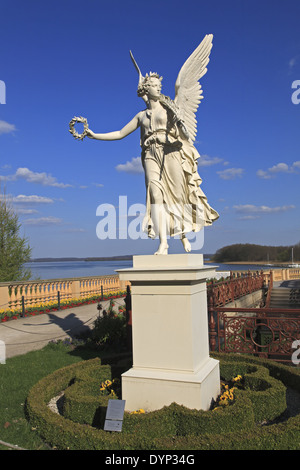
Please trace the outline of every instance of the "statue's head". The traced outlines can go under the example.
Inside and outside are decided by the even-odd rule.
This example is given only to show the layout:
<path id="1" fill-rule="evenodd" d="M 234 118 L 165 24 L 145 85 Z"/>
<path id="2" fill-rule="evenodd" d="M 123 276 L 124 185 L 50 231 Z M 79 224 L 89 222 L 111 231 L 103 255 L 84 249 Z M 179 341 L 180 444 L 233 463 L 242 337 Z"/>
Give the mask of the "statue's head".
<path id="1" fill-rule="evenodd" d="M 139 97 L 143 97 L 148 96 L 151 91 L 151 88 L 156 89 L 155 94 L 159 92 L 160 95 L 162 77 L 161 77 L 156 73 L 150 72 L 150 73 L 143 76 L 130 50 L 130 55 L 133 63 L 139 75 L 139 79 L 137 93 Z"/>
<path id="2" fill-rule="evenodd" d="M 149 94 L 149 92 L 152 92 L 152 89 L 158 90 L 160 94 L 162 78 L 157 73 L 149 72 L 151 73 L 145 75 L 139 82 L 138 86 L 137 93 L 139 97 L 142 97 Z"/>

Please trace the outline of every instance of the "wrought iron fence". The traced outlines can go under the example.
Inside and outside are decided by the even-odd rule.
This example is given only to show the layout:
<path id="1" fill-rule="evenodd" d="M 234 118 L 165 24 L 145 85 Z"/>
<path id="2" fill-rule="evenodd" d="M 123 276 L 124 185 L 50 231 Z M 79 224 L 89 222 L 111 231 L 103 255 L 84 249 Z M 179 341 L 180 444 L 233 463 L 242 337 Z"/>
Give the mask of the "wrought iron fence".
<path id="1" fill-rule="evenodd" d="M 227 353 L 241 353 L 252 354 L 283 362 L 291 362 L 293 350 L 293 342 L 300 339 L 300 310 L 293 309 L 289 309 L 284 310 L 264 308 L 260 309 L 250 308 L 238 308 L 216 307 L 210 311 L 209 325 L 210 347 L 211 351 L 215 351 Z"/>
<path id="2" fill-rule="evenodd" d="M 207 286 L 208 302 L 214 306 L 223 306 L 233 301 L 246 295 L 262 289 L 267 288 L 268 282 L 266 275 L 263 271 L 258 272 L 248 272 L 243 275 L 239 275 L 238 277 L 233 277 L 232 271 L 229 280 L 218 282 L 211 281 Z"/>

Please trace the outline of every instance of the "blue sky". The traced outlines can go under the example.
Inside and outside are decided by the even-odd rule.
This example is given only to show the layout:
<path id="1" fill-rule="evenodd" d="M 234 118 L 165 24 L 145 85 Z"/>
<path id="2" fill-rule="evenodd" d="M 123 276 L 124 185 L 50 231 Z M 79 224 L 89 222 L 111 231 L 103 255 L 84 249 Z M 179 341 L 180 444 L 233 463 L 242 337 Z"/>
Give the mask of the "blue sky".
<path id="1" fill-rule="evenodd" d="M 204 231 L 204 253 L 211 253 L 223 246 L 234 243 L 255 243 L 267 245 L 292 245 L 300 241 L 300 104 L 292 102 L 292 93 L 297 99 L 296 81 L 300 80 L 300 0 L 188 0 L 116 1 L 88 0 L 53 0 L 49 2 L 34 0 L 2 0 L 0 4 L 0 78 L 2 85 L 0 112 L 0 181 L 19 214 L 23 232 L 28 238 L 33 250 L 33 257 L 90 256 L 109 256 L 125 254 L 152 254 L 156 249 L 159 241 L 145 240 L 99 240 L 96 235 L 96 227 L 100 219 L 95 212 L 100 204 L 114 205 L 118 216 L 119 196 L 127 196 L 128 204 L 145 203 L 144 175 L 139 170 L 139 131 L 120 141 L 104 142 L 87 139 L 76 141 L 68 131 L 68 124 L 73 116 L 85 116 L 94 132 L 106 132 L 121 129 L 145 104 L 136 94 L 137 76 L 129 55 L 131 49 L 143 73 L 155 71 L 164 77 L 162 93 L 174 98 L 174 85 L 180 68 L 207 33 L 214 34 L 213 47 L 207 73 L 201 81 L 205 96 L 197 111 L 198 130 L 196 146 L 201 156 L 199 171 L 203 181 L 202 186 L 210 204 L 220 213 L 220 219 Z M 183 252 L 180 241 L 173 240 L 170 252 Z M 4 105 L 3 82 L 6 88 Z"/>

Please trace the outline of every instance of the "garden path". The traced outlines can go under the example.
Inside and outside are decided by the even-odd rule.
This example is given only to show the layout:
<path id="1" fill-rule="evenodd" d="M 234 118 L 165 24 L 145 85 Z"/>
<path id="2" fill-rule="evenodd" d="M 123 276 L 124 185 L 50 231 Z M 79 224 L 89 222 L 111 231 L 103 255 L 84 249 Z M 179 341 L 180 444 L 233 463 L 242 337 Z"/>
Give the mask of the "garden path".
<path id="1" fill-rule="evenodd" d="M 34 350 L 38 350 L 42 348 L 51 341 L 68 338 L 73 338 L 80 333 L 88 332 L 92 327 L 95 320 L 99 314 L 96 303 L 43 314 L 36 316 L 30 316 L 8 321 L 0 324 L 0 340 L 5 343 L 6 358 L 21 355 Z M 109 301 L 101 301 L 102 309 L 107 309 L 109 305 Z M 124 304 L 123 298 L 120 298 L 115 301 L 117 307 Z"/>

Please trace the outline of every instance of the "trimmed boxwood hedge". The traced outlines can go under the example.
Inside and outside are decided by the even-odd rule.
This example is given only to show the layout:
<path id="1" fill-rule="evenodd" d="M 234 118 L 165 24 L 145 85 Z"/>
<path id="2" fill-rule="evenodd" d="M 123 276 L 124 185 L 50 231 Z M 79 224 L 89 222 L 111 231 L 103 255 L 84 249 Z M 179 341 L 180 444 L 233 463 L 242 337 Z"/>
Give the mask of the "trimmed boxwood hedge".
<path id="1" fill-rule="evenodd" d="M 244 385 L 246 389 L 245 393 L 252 403 L 255 422 L 259 423 L 263 421 L 272 421 L 286 410 L 286 388 L 282 382 L 270 376 L 268 368 L 258 365 L 251 365 L 237 362 L 231 363 L 221 362 L 220 367 L 221 374 L 224 380 L 229 380 L 233 377 L 239 374 L 244 376 Z"/>
<path id="2" fill-rule="evenodd" d="M 219 360 L 221 373 L 225 380 L 239 374 L 245 377 L 246 390 L 237 390 L 234 404 L 215 411 L 203 411 L 191 410 L 174 403 L 157 411 L 139 415 L 125 413 L 122 433 L 113 433 L 102 431 L 108 397 L 99 396 L 97 389 L 102 381 L 116 376 L 108 365 L 102 365 L 99 359 L 90 360 L 61 369 L 41 380 L 31 390 L 27 399 L 27 410 L 30 421 L 44 439 L 51 445 L 61 449 L 151 450 L 174 449 L 188 450 L 195 449 L 213 449 L 217 450 L 234 449 L 300 449 L 300 416 L 292 417 L 279 424 L 257 425 L 256 423 L 265 420 L 272 420 L 280 415 L 285 409 L 285 387 L 291 387 L 300 392 L 300 375 L 298 369 L 247 356 L 213 354 Z M 65 405 L 64 416 L 53 413 L 47 405 L 51 398 L 57 395 L 65 389 Z"/>
<path id="3" fill-rule="evenodd" d="M 109 396 L 101 396 L 99 392 L 101 382 L 108 379 L 111 380 L 111 367 L 108 365 L 103 365 L 101 366 L 99 361 L 92 361 L 88 366 L 79 372 L 74 379 L 74 383 L 65 390 L 64 399 L 64 414 L 65 418 L 69 418 L 76 422 L 83 424 L 100 425 L 104 423 Z"/>

